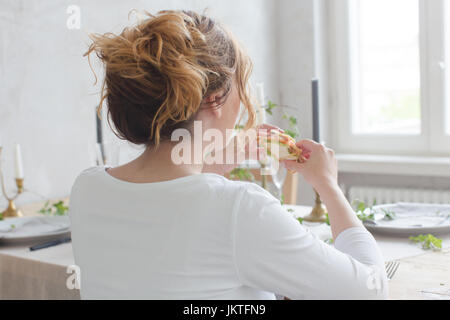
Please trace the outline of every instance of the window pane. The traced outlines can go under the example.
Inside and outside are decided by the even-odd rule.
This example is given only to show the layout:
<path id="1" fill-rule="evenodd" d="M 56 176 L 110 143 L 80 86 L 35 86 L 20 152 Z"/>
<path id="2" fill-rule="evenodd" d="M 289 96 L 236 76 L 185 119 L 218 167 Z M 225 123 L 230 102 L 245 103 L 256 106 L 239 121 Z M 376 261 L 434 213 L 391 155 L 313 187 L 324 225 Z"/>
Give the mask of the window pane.
<path id="1" fill-rule="evenodd" d="M 444 2 L 445 10 L 445 47 L 446 55 L 445 59 L 446 81 L 446 111 L 445 109 L 446 117 L 446 134 L 450 136 L 450 15 L 450 4 L 449 0 Z"/>
<path id="2" fill-rule="evenodd" d="M 351 2 L 352 58 L 353 94 L 353 133 L 392 134 L 419 134 L 421 130 L 420 83 L 419 28 L 419 5 L 418 0 L 357 0 Z"/>

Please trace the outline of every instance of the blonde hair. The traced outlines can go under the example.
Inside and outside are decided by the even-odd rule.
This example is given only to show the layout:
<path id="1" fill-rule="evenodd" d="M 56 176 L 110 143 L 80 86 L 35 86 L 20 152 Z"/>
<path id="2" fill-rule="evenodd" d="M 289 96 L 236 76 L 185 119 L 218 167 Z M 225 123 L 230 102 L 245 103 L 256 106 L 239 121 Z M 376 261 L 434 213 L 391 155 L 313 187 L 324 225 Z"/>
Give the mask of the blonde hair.
<path id="1" fill-rule="evenodd" d="M 252 69 L 251 61 L 230 32 L 209 17 L 189 11 L 162 11 L 155 15 L 146 13 L 146 18 L 135 26 L 125 28 L 119 36 L 112 33 L 90 35 L 93 41 L 85 55 L 89 57 L 94 51 L 105 66 L 105 77 L 102 88 L 98 113 L 106 99 L 108 107 L 108 120 L 112 120 L 115 128 L 114 132 L 119 138 L 127 140 L 133 143 L 158 146 L 161 140 L 170 138 L 172 132 L 180 127 L 188 128 L 205 98 L 222 89 L 229 90 L 234 76 L 241 101 L 248 115 L 247 128 L 253 127 L 255 120 L 255 114 L 249 89 L 248 82 Z"/>

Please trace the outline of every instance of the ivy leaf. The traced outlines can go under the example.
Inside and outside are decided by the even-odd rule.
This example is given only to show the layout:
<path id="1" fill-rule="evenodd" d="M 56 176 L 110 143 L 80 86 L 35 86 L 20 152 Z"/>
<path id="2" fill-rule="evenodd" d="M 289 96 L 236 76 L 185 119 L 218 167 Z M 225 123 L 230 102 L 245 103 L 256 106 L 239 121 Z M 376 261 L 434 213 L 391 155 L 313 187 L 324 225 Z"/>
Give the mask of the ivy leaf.
<path id="1" fill-rule="evenodd" d="M 361 221 L 374 220 L 375 218 L 374 213 L 367 214 L 363 213 L 359 213 L 361 214 L 357 214 L 357 216 Z"/>
<path id="2" fill-rule="evenodd" d="M 367 206 L 365 202 L 364 202 L 357 199 L 352 203 L 355 208 L 356 206 L 355 212 L 356 210 L 357 217 L 362 221 L 370 220 L 374 220 L 375 218 L 375 213 L 373 209 L 373 204 L 374 206 L 376 203 L 376 198 L 374 201 L 372 206 L 369 207 Z"/>
<path id="3" fill-rule="evenodd" d="M 51 205 L 49 199 L 44 205 L 38 212 L 45 215 L 56 215 L 61 216 L 66 214 L 69 208 L 65 206 L 63 201 L 59 201 Z"/>
<path id="4" fill-rule="evenodd" d="M 254 176 L 248 169 L 244 168 L 235 168 L 229 174 L 231 179 L 234 180 L 249 181 L 254 182 L 255 180 Z"/>
<path id="5" fill-rule="evenodd" d="M 297 119 L 295 117 L 291 116 L 290 115 L 289 120 L 290 124 L 293 126 L 297 125 Z"/>
<path id="6" fill-rule="evenodd" d="M 65 215 L 68 210 L 68 208 L 69 207 L 65 206 L 63 201 L 60 201 L 52 205 L 56 209 L 54 214 L 60 216 Z"/>
<path id="7" fill-rule="evenodd" d="M 357 206 L 356 208 L 358 212 L 364 212 L 366 208 L 366 206 L 364 202 L 360 201 L 358 203 L 357 201 Z"/>
<path id="8" fill-rule="evenodd" d="M 269 99 L 267 107 L 266 106 L 265 110 L 268 114 L 273 115 L 273 109 L 277 107 L 277 105 L 271 101 Z"/>
<path id="9" fill-rule="evenodd" d="M 51 201 L 47 200 L 44 205 L 43 208 L 41 208 L 38 212 L 42 214 L 47 214 L 45 215 L 51 214 L 51 207 L 49 206 L 50 202 Z"/>
<path id="10" fill-rule="evenodd" d="M 426 250 L 430 250 L 431 249 L 435 251 L 440 251 L 442 248 L 442 239 L 437 238 L 434 236 L 430 234 L 424 235 L 423 234 L 416 236 L 417 237 L 412 236 L 409 238 L 412 242 L 416 243 L 420 243 L 422 245 L 422 249 Z"/>
<path id="11" fill-rule="evenodd" d="M 386 209 L 381 209 L 381 210 L 384 214 L 385 215 L 383 219 L 386 220 L 391 221 L 395 219 L 396 217 L 396 213 L 390 210 Z"/>
<path id="12" fill-rule="evenodd" d="M 287 129 L 286 131 L 285 129 L 285 134 L 289 135 L 290 136 L 295 139 L 297 137 L 297 133 L 291 130 Z"/>
<path id="13" fill-rule="evenodd" d="M 325 223 L 330 226 L 330 222 L 328 213 L 325 214 L 325 220 L 326 218 Z"/>

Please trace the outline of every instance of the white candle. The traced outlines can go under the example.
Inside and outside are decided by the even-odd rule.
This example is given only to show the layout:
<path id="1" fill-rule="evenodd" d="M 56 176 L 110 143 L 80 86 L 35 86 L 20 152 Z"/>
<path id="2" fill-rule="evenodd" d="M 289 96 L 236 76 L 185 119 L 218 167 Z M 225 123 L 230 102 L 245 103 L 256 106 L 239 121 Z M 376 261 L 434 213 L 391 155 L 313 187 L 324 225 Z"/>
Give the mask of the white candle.
<path id="1" fill-rule="evenodd" d="M 21 152 L 21 148 L 19 144 L 16 144 L 15 151 L 15 174 L 16 178 L 21 179 L 25 178 L 24 177 L 23 170 L 22 156 Z"/>
<path id="2" fill-rule="evenodd" d="M 258 117 L 258 124 L 260 125 L 266 123 L 266 112 L 263 106 L 265 106 L 265 102 L 264 87 L 263 83 L 258 83 L 256 86 L 256 95 L 258 102 L 258 111 L 257 109 Z"/>

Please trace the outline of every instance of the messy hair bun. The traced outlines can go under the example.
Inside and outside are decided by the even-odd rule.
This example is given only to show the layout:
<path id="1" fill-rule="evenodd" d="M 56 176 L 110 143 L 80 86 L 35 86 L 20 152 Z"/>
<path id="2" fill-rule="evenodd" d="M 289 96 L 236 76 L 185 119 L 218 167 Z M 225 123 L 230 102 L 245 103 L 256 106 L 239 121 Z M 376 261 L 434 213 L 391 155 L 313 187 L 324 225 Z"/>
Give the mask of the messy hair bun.
<path id="1" fill-rule="evenodd" d="M 146 13 L 147 17 L 135 26 L 125 28 L 120 35 L 109 33 L 91 36 L 93 41 L 85 55 L 89 56 L 94 51 L 105 66 L 105 77 L 102 89 L 99 110 L 106 99 L 108 107 L 108 119 L 113 121 L 116 135 L 135 144 L 153 145 L 158 146 L 161 140 L 170 138 L 172 132 L 177 128 L 188 127 L 206 97 L 222 89 L 226 90 L 231 86 L 232 78 L 236 77 L 240 98 L 248 113 L 247 127 L 253 126 L 255 115 L 250 99 L 247 86 L 252 67 L 251 61 L 228 31 L 209 17 L 188 11 L 162 11 L 155 15 Z"/>

